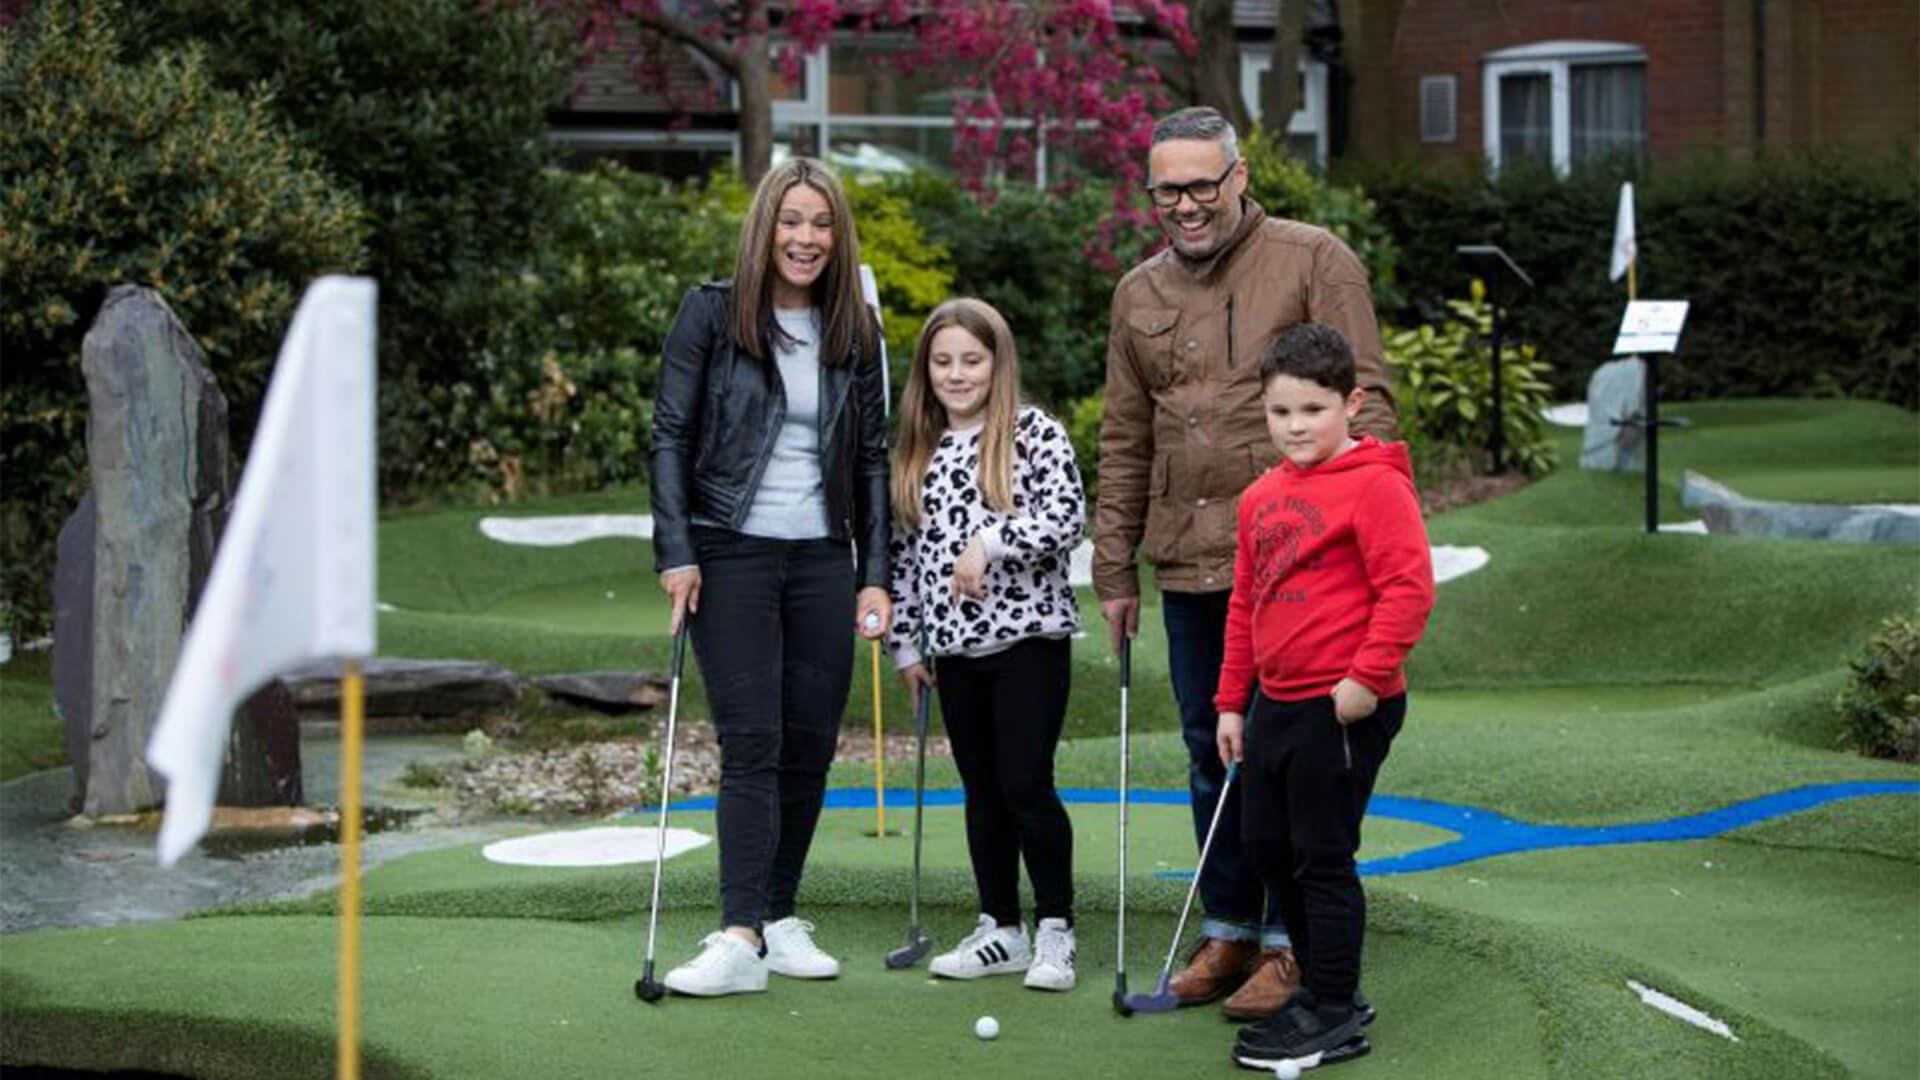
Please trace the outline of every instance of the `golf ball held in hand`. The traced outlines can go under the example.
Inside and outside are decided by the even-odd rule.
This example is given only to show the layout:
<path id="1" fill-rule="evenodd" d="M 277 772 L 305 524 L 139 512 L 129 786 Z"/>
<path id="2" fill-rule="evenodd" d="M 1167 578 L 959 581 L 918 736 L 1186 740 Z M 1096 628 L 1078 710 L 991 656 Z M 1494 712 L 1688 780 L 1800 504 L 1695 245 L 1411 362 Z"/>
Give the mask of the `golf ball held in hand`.
<path id="1" fill-rule="evenodd" d="M 974 1030 L 977 1037 L 982 1040 L 992 1040 L 996 1038 L 999 1032 L 999 1024 L 993 1016 L 982 1016 L 975 1021 Z"/>
<path id="2" fill-rule="evenodd" d="M 881 621 L 880 616 L 877 612 L 868 612 L 864 619 L 864 626 L 869 631 L 878 631 Z"/>
<path id="3" fill-rule="evenodd" d="M 1286 1059 L 1281 1061 L 1274 1067 L 1273 1072 L 1276 1080 L 1298 1080 L 1301 1075 L 1301 1070 L 1298 1064 L 1292 1059 Z"/>

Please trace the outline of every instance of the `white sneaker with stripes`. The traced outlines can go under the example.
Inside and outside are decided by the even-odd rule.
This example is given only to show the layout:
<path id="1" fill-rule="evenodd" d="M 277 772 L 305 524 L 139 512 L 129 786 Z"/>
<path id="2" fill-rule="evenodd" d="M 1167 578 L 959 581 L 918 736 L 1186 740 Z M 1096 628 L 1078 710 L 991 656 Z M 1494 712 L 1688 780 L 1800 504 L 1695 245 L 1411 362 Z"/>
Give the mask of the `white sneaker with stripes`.
<path id="1" fill-rule="evenodd" d="M 936 957 L 931 961 L 930 970 L 933 975 L 953 979 L 972 979 L 994 975 L 1024 972 L 1028 969 L 1033 952 L 1024 926 L 1000 927 L 992 916 L 981 914 L 974 931 L 951 950 Z"/>
<path id="2" fill-rule="evenodd" d="M 1076 983 L 1075 965 L 1076 949 L 1074 931 L 1063 918 L 1044 918 L 1039 921 L 1036 931 L 1034 945 L 1034 957 L 1024 980 L 1024 985 L 1029 988 L 1053 991 L 1072 990 Z"/>

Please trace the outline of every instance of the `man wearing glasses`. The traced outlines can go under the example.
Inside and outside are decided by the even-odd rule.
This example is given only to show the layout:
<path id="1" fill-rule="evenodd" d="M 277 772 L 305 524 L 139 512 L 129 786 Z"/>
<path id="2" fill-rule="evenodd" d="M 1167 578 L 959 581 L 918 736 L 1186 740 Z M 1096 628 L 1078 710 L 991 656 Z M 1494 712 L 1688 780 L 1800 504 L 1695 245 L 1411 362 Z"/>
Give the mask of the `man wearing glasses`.
<path id="1" fill-rule="evenodd" d="M 1168 643 L 1170 672 L 1188 754 L 1196 844 L 1205 837 L 1226 775 L 1215 742 L 1214 692 L 1222 660 L 1240 493 L 1278 459 L 1265 425 L 1258 367 L 1264 349 L 1283 329 L 1307 321 L 1332 326 L 1351 343 L 1366 400 L 1355 427 L 1385 440 L 1397 437 L 1390 383 L 1365 269 L 1341 239 L 1312 225 L 1270 217 L 1245 195 L 1249 177 L 1230 122 L 1212 108 L 1188 108 L 1160 119 L 1151 136 L 1148 191 L 1169 246 L 1132 269 L 1116 287 L 1111 313 L 1095 539 L 1094 582 L 1115 648 L 1137 633 L 1141 603 L 1135 549 L 1155 568 Z M 1230 794 L 1200 880 L 1203 938 L 1170 986 L 1183 1006 L 1210 1002 L 1230 993 L 1221 1010 L 1235 1020 L 1259 1019 L 1283 1007 L 1300 980 L 1285 931 L 1243 855 L 1237 790 Z"/>

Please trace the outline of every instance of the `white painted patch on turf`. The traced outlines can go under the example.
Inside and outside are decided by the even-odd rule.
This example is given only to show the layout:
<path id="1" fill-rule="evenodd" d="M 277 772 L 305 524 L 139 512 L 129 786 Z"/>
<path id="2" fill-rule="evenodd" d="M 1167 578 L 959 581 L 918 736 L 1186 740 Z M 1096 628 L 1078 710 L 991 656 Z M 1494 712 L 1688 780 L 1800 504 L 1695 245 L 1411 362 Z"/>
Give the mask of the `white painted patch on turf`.
<path id="1" fill-rule="evenodd" d="M 1585 402 L 1556 404 L 1544 410 L 1542 416 L 1549 422 L 1558 426 L 1585 428 L 1589 421 L 1589 405 Z"/>
<path id="2" fill-rule="evenodd" d="M 1704 520 L 1695 520 L 1684 522 L 1659 524 L 1658 531 L 1666 533 L 1707 535 L 1709 531 Z"/>
<path id="3" fill-rule="evenodd" d="M 618 515 L 585 515 L 524 517 L 485 517 L 478 523 L 483 535 L 500 542 L 543 547 L 565 546 L 604 537 L 622 537 L 650 539 L 654 533 L 651 515 L 640 514 Z"/>
<path id="4" fill-rule="evenodd" d="M 1639 997 L 1643 1003 L 1669 1015 L 1734 1042 L 1741 1041 L 1727 1024 L 1662 992 L 1629 979 L 1627 984 Z"/>
<path id="5" fill-rule="evenodd" d="M 627 827 L 610 826 L 546 833 L 494 842 L 483 848 L 483 856 L 491 862 L 510 865 L 549 867 L 597 867 L 654 862 L 659 839 L 657 826 Z M 665 855 L 669 859 L 711 844 L 711 837 L 692 829 L 670 827 L 666 830 Z"/>
<path id="6" fill-rule="evenodd" d="M 1466 547 L 1445 545 L 1438 545 L 1431 548 L 1431 557 L 1435 583 L 1443 583 L 1467 575 L 1487 565 L 1491 557 L 1484 548 L 1473 546 Z"/>

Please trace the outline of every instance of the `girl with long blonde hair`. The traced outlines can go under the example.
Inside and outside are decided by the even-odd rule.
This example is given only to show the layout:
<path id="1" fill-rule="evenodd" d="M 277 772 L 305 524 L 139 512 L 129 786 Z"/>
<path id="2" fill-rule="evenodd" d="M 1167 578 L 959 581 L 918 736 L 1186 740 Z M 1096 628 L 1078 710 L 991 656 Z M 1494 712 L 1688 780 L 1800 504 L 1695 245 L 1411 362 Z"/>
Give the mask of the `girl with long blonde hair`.
<path id="1" fill-rule="evenodd" d="M 975 931 L 931 963 L 933 975 L 962 979 L 1024 971 L 1027 987 L 1062 992 L 1075 986 L 1071 824 L 1054 786 L 1053 767 L 1070 687 L 1071 637 L 1080 623 L 1067 569 L 1085 526 L 1085 503 L 1073 450 L 1062 426 L 1040 409 L 1021 405 L 1017 354 L 1011 331 L 999 313 L 979 299 L 947 300 L 930 314 L 921 331 L 903 395 L 891 480 L 894 525 L 890 559 L 896 618 L 889 641 L 910 693 L 938 692 L 953 755 L 965 785 L 968 844 L 981 907 Z M 1030 939 L 1021 917 L 1018 877 L 1023 858 L 1034 890 L 1037 934 Z M 927 664 L 938 656 L 938 684 Z"/>

